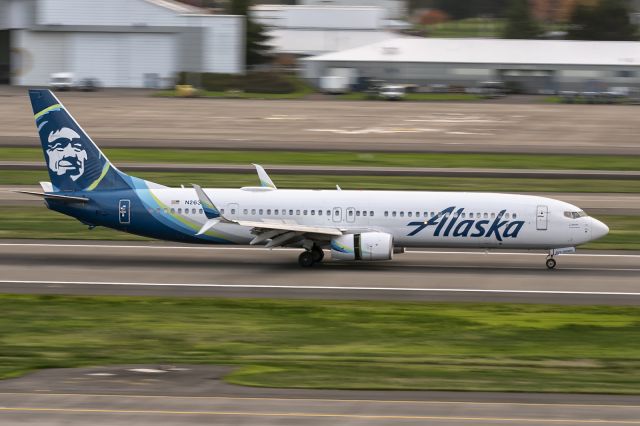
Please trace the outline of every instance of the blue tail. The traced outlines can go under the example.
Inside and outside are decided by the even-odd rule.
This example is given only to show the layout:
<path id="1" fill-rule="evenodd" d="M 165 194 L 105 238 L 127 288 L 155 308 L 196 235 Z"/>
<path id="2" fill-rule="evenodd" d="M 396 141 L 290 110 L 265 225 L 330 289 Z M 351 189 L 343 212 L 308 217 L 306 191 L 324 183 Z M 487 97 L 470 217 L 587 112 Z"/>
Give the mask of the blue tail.
<path id="1" fill-rule="evenodd" d="M 28 90 L 49 174 L 54 191 L 84 191 L 128 189 L 132 187 L 127 183 L 127 176 L 115 168 L 50 90 Z"/>

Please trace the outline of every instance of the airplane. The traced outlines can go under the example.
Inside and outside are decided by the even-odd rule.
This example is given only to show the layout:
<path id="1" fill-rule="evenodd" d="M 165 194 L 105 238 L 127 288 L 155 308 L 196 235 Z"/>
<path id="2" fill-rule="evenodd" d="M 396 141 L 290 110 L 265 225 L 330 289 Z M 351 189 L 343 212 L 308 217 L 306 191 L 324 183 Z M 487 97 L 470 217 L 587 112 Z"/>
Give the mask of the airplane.
<path id="1" fill-rule="evenodd" d="M 253 187 L 204 189 L 193 183 L 191 188 L 172 188 L 128 175 L 115 167 L 50 90 L 32 89 L 29 94 L 51 182 L 41 182 L 42 192 L 21 191 L 42 198 L 49 209 L 75 218 L 90 228 L 102 226 L 142 236 L 183 243 L 260 245 L 266 248 L 293 247 L 304 249 L 297 260 L 302 267 L 310 267 L 323 261 L 325 249 L 330 251 L 332 260 L 349 261 L 374 261 L 389 260 L 407 248 L 523 249 L 547 251 L 546 268 L 553 269 L 556 265 L 555 256 L 574 252 L 576 246 L 604 237 L 610 231 L 605 224 L 589 216 L 580 208 L 565 202 L 540 196 L 492 193 L 344 190 L 337 186 L 335 190 L 302 190 L 278 189 L 262 166 L 255 165 L 261 185 Z"/>

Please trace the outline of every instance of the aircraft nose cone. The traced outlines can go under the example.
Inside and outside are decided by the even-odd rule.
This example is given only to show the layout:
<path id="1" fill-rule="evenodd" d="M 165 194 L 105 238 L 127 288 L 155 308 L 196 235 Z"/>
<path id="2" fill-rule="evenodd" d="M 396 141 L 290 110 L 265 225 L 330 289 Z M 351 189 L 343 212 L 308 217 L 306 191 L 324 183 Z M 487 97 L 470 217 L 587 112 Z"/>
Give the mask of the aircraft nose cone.
<path id="1" fill-rule="evenodd" d="M 592 240 L 595 240 L 601 238 L 605 236 L 609 233 L 609 229 L 607 225 L 597 219 L 591 218 L 591 228 Z"/>

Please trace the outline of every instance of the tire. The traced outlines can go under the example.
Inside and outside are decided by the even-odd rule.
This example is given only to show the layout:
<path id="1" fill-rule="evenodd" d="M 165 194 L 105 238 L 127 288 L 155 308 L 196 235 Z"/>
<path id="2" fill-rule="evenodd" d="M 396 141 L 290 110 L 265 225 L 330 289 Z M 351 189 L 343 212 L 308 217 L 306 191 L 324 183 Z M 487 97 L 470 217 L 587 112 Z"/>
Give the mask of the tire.
<path id="1" fill-rule="evenodd" d="M 306 268 L 313 266 L 314 262 L 314 256 L 312 252 L 308 251 L 305 251 L 299 255 L 298 261 L 299 265 Z"/>
<path id="2" fill-rule="evenodd" d="M 553 269 L 556 267 L 556 263 L 555 259 L 551 258 L 550 258 L 546 260 L 546 265 L 548 269 Z"/>
<path id="3" fill-rule="evenodd" d="M 322 262 L 322 261 L 324 257 L 324 251 L 320 248 L 316 246 L 314 246 L 314 247 L 311 252 L 312 252 L 314 262 Z"/>

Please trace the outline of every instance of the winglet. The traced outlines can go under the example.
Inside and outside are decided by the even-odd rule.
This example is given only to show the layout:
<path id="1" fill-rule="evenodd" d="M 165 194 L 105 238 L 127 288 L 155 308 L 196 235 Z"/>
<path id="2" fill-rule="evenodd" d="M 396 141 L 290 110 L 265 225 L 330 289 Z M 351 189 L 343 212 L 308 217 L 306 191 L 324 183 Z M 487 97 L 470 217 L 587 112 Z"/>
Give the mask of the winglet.
<path id="1" fill-rule="evenodd" d="M 217 219 L 221 217 L 220 211 L 217 208 L 206 194 L 198 184 L 192 184 L 195 190 L 207 219 Z"/>
<path id="2" fill-rule="evenodd" d="M 262 187 L 267 187 L 275 189 L 277 189 L 277 188 L 263 167 L 257 164 L 253 164 L 254 168 L 255 167 L 259 177 L 260 183 Z"/>

